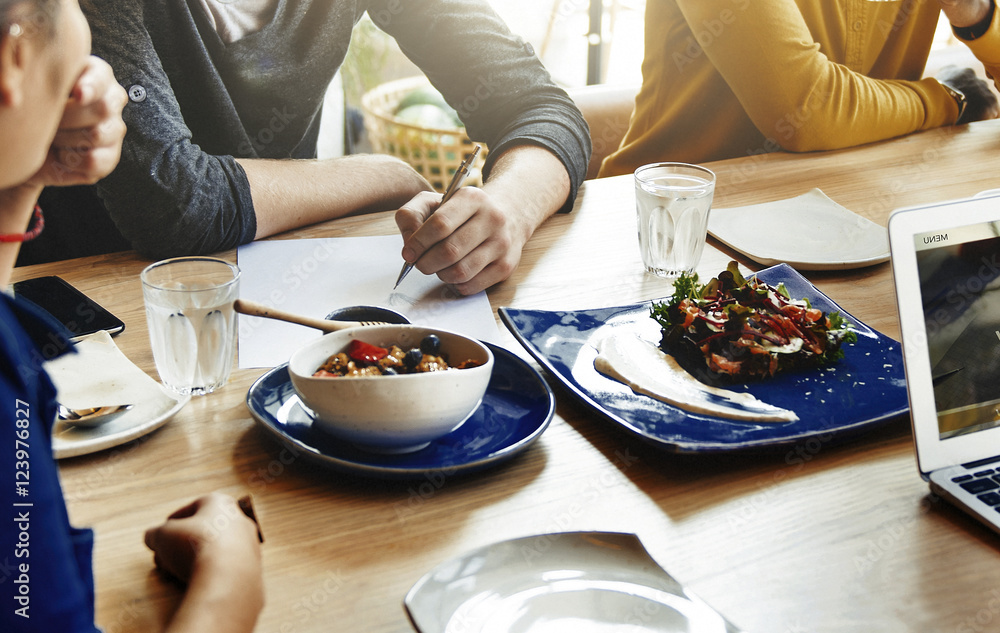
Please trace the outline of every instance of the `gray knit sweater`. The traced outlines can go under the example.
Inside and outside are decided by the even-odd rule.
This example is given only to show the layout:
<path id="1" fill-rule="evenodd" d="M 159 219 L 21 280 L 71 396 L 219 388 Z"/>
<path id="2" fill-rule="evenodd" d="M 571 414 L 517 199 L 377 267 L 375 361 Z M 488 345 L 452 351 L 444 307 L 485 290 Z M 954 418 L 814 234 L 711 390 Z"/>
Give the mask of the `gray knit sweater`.
<path id="1" fill-rule="evenodd" d="M 377 25 L 396 39 L 404 53 L 417 64 L 461 115 L 471 138 L 486 143 L 494 159 L 510 144 L 529 142 L 551 149 L 564 163 L 571 177 L 572 193 L 563 210 L 569 209 L 585 174 L 591 148 L 586 122 L 564 91 L 556 87 L 528 44 L 511 33 L 485 0 L 281 0 L 272 21 L 259 31 L 226 46 L 193 0 L 83 0 L 81 4 L 92 26 L 94 53 L 108 61 L 131 97 L 124 114 L 128 130 L 119 167 L 96 186 L 46 191 L 42 201 L 50 225 L 37 244 L 27 244 L 20 264 L 132 247 L 151 258 L 225 250 L 253 240 L 257 226 L 247 178 L 235 158 L 314 158 L 321 107 L 328 86 L 345 56 L 354 24 L 367 11 Z"/>

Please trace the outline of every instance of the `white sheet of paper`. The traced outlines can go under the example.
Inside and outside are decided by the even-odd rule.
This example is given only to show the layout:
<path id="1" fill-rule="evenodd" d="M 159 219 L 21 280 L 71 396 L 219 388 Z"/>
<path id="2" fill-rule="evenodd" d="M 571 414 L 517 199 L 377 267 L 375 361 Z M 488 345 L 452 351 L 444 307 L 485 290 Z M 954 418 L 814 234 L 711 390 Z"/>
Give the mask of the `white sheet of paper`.
<path id="1" fill-rule="evenodd" d="M 426 276 L 414 268 L 395 291 L 393 287 L 403 262 L 399 255 L 402 247 L 402 237 L 390 236 L 261 241 L 239 247 L 236 259 L 241 270 L 240 297 L 291 312 L 323 319 L 333 309 L 355 305 L 372 305 L 390 308 L 403 314 L 413 323 L 454 331 L 495 344 L 499 339 L 495 316 L 484 292 L 463 298 L 434 276 Z M 239 368 L 273 367 L 286 362 L 294 351 L 322 333 L 309 327 L 240 314 L 239 319 Z"/>

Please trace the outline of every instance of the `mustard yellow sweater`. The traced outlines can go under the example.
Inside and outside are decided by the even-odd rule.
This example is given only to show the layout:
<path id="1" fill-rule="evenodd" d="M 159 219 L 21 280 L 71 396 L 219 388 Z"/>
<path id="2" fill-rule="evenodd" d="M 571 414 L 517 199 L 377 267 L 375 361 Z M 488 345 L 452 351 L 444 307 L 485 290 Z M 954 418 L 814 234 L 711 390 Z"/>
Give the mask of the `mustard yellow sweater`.
<path id="1" fill-rule="evenodd" d="M 934 79 L 921 79 L 940 12 L 935 0 L 647 0 L 643 80 L 629 128 L 620 148 L 603 162 L 600 177 L 627 173 L 644 164 L 666 160 L 698 163 L 777 150 L 812 151 L 853 146 L 954 123 L 959 115 L 956 103 Z M 1000 77 L 1000 9 L 988 33 L 968 45 L 993 77 Z"/>

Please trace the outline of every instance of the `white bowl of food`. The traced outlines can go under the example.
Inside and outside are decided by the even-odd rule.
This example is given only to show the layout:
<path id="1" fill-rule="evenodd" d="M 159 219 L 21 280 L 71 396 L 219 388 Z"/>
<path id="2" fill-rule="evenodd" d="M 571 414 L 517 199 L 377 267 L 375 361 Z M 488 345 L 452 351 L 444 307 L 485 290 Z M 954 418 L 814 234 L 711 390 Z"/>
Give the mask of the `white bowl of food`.
<path id="1" fill-rule="evenodd" d="M 468 419 L 480 405 L 491 377 L 494 361 L 493 354 L 484 343 L 453 332 L 415 325 L 393 324 L 352 328 L 324 335 L 295 352 L 289 360 L 289 374 L 294 388 L 301 401 L 312 412 L 315 428 L 372 452 L 391 453 L 413 452 L 456 429 Z"/>

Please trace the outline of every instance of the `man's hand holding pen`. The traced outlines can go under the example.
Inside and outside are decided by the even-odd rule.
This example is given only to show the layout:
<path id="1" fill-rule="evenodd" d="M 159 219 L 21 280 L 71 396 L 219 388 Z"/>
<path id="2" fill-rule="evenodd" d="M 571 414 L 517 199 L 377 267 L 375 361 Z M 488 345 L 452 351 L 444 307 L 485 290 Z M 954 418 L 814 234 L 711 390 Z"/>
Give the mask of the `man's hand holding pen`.
<path id="1" fill-rule="evenodd" d="M 506 149 L 494 162 L 487 181 L 482 188 L 466 187 L 458 189 L 446 203 L 441 204 L 441 194 L 425 192 L 417 195 L 396 212 L 395 219 L 404 240 L 402 255 L 406 262 L 412 263 L 424 274 L 434 274 L 464 295 L 475 294 L 507 279 L 517 268 L 525 244 L 541 223 L 564 204 L 570 191 L 569 177 L 561 161 L 546 149 L 528 143 Z"/>
<path id="2" fill-rule="evenodd" d="M 419 194 L 396 212 L 395 219 L 404 239 L 403 258 L 417 267 L 424 274 L 436 274 L 442 281 L 451 285 L 461 294 L 474 294 L 504 280 L 513 272 L 520 258 L 521 248 L 534 227 L 517 227 L 484 189 L 465 187 L 457 191 L 446 204 L 440 204 L 441 195 L 428 192 Z"/>
<path id="3" fill-rule="evenodd" d="M 481 146 L 477 144 L 471 154 L 466 157 L 456 170 L 437 207 L 445 205 L 458 191 L 463 185 L 465 181 L 471 173 L 472 168 L 481 150 Z M 402 281 L 415 266 L 415 259 L 405 259 L 406 250 L 404 248 L 404 264 L 395 282 L 394 289 L 397 288 Z M 436 208 L 429 213 L 433 214 L 436 210 Z M 426 223 L 427 217 L 422 221 Z M 404 240 L 407 236 L 404 233 Z"/>
<path id="4" fill-rule="evenodd" d="M 428 192 L 419 194 L 396 212 L 396 221 L 404 238 L 403 257 L 405 263 L 396 284 L 400 283 L 412 267 L 417 267 L 425 274 L 435 274 L 462 294 L 474 294 L 508 277 L 520 259 L 521 247 L 534 229 L 529 227 L 522 241 L 512 240 L 507 215 L 483 189 L 461 188 L 481 149 L 477 144 L 474 151 L 463 161 L 443 196 Z"/>

